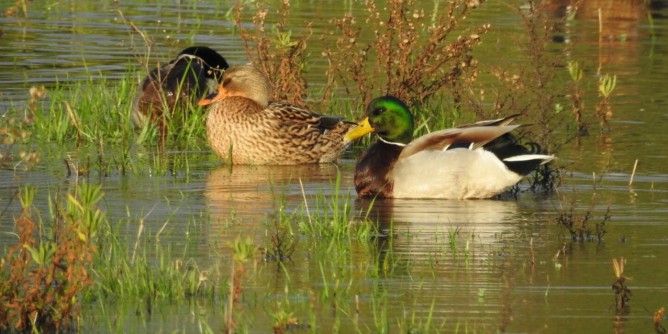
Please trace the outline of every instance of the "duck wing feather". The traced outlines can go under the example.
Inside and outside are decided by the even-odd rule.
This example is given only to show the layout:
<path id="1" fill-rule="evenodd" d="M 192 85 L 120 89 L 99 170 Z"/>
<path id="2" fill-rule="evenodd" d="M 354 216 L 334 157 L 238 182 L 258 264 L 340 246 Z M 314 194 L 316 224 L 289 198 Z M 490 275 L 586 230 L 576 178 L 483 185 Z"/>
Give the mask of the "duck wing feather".
<path id="1" fill-rule="evenodd" d="M 470 149 L 475 149 L 483 146 L 493 140 L 503 135 L 512 131 L 521 125 L 503 125 L 501 126 L 472 126 L 468 127 L 447 129 L 438 131 L 419 137 L 408 144 L 403 150 L 399 158 L 401 160 L 424 150 L 441 151 L 446 150 L 449 146 L 459 143 L 470 143 Z"/>
<path id="2" fill-rule="evenodd" d="M 346 130 L 356 124 L 353 122 L 345 121 L 342 117 L 323 115 L 289 104 L 278 102 L 271 102 L 267 111 L 269 111 L 275 119 L 292 124 L 302 124 L 311 127 L 316 127 L 321 133 L 340 128 L 343 124 Z"/>

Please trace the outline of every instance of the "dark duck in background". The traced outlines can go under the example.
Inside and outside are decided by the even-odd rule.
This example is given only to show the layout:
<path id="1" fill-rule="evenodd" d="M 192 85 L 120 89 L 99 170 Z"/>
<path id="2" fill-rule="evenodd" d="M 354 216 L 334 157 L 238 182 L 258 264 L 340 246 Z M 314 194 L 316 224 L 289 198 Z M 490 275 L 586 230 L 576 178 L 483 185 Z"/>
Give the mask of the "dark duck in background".
<path id="1" fill-rule="evenodd" d="M 182 50 L 179 55 L 167 63 L 152 70 L 142 81 L 132 104 L 131 119 L 136 128 L 143 128 L 151 123 L 157 125 L 161 132 L 161 138 L 164 142 L 167 130 L 167 119 L 177 117 L 181 113 L 185 113 L 195 106 L 198 100 L 207 95 L 215 92 L 224 71 L 229 67 L 225 58 L 211 48 L 203 46 L 193 46 Z"/>

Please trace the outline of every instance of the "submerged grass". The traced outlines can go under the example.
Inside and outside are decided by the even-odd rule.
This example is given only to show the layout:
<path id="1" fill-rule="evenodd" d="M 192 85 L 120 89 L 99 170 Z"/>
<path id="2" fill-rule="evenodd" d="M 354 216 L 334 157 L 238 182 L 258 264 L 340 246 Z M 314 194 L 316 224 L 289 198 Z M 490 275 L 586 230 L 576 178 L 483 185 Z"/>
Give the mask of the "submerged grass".
<path id="1" fill-rule="evenodd" d="M 270 307 L 271 323 L 275 332 L 288 332 L 296 329 L 315 332 L 392 332 L 396 329 L 427 332 L 456 329 L 462 323 L 456 320 L 448 322 L 433 312 L 442 302 L 432 295 L 431 305 L 425 312 L 422 296 L 431 292 L 422 288 L 415 292 L 398 292 L 391 283 L 398 277 L 408 274 L 417 285 L 431 286 L 427 281 L 441 279 L 434 272 L 439 264 L 427 268 L 412 265 L 415 260 L 406 255 L 398 256 L 394 250 L 394 234 L 391 230 L 382 241 L 370 221 L 359 221 L 355 216 L 366 217 L 365 211 L 353 214 L 351 208 L 340 203 L 347 201 L 334 195 L 319 193 L 309 200 L 309 216 L 299 215 L 299 207 L 294 213 L 275 216 L 280 223 L 268 231 L 283 239 L 289 233 L 299 241 L 290 246 L 280 246 L 271 236 L 262 243 L 243 237 L 202 261 L 194 258 L 187 245 L 200 243 L 188 238 L 200 235 L 208 224 L 206 216 L 196 216 L 188 225 L 184 250 L 177 252 L 168 240 L 169 228 L 165 229 L 169 221 L 156 231 L 151 231 L 142 219 L 127 218 L 112 223 L 103 213 L 83 218 L 87 220 L 97 216 L 94 242 L 95 254 L 86 270 L 92 284 L 80 292 L 76 302 L 88 305 L 99 305 L 101 314 L 79 314 L 74 318 L 87 329 L 87 320 L 107 317 L 123 321 L 123 316 L 115 313 L 118 308 L 130 304 L 140 323 L 149 322 L 168 305 L 187 305 L 193 303 L 206 303 L 208 312 L 197 323 L 201 328 L 220 329 L 229 332 L 247 332 L 256 327 L 257 315 Z M 469 249 L 454 231 L 434 241 L 452 254 L 452 261 L 466 260 Z M 257 252 L 257 246 L 267 249 L 289 247 L 291 255 L 279 261 L 268 261 Z M 103 200 L 104 196 L 95 185 L 97 193 L 92 200 L 81 199 L 83 209 Z M 400 305 L 394 302 L 398 293 L 413 296 Z M 305 285 L 299 272 L 318 276 Z M 227 233 L 243 233 L 243 226 L 225 227 Z M 105 326 L 111 331 L 119 330 L 113 321 Z M 267 290 L 267 284 L 274 281 L 280 285 Z M 334 190 L 340 182 L 338 178 L 330 186 Z M 402 318 L 394 319 L 392 314 L 403 314 Z M 136 231 L 135 235 L 126 233 L 128 229 Z"/>
<path id="2" fill-rule="evenodd" d="M 204 114 L 201 109 L 193 110 L 190 117 L 169 124 L 179 131 L 171 131 L 167 139 L 170 150 L 161 149 L 159 132 L 156 126 L 149 126 L 141 130 L 134 129 L 130 120 L 131 99 L 135 93 L 136 74 L 132 73 L 118 81 L 107 82 L 103 79 L 85 82 L 79 82 L 66 86 L 57 86 L 47 91 L 38 90 L 28 105 L 23 109 L 10 110 L 0 122 L 0 137 L 5 145 L 0 146 L 0 166 L 7 167 L 17 170 L 30 170 L 40 163 L 56 166 L 63 166 L 63 174 L 69 178 L 104 177 L 115 175 L 189 175 L 190 166 L 193 162 L 216 161 L 214 155 L 208 154 L 204 126 Z"/>
<path id="3" fill-rule="evenodd" d="M 149 240 L 153 238 L 139 235 L 137 241 L 141 243 L 137 248 L 138 252 L 127 253 L 127 242 L 122 242 L 114 232 L 107 236 L 108 240 L 102 245 L 98 265 L 95 270 L 96 280 L 98 286 L 97 293 L 90 295 L 91 298 L 129 299 L 150 300 L 182 300 L 187 297 L 196 296 L 205 296 L 211 298 L 217 293 L 221 293 L 219 283 L 223 279 L 222 269 L 216 264 L 203 270 L 198 263 L 191 258 L 174 255 L 169 246 Z"/>
<path id="4" fill-rule="evenodd" d="M 309 209 L 309 203 L 305 194 L 303 194 L 305 219 L 299 220 L 299 228 L 301 232 L 311 237 L 314 241 L 323 240 L 339 241 L 344 240 L 355 240 L 363 242 L 369 240 L 373 234 L 374 230 L 374 225 L 372 222 L 365 220 L 360 221 L 353 218 L 351 205 L 352 199 L 350 193 L 344 194 L 341 188 L 341 173 L 337 172 L 335 181 L 331 188 L 332 196 L 325 196 L 322 190 L 315 198 L 314 205 Z"/>
<path id="5" fill-rule="evenodd" d="M 251 241 L 237 242 L 230 250 L 234 260 L 221 259 L 205 266 L 189 257 L 186 249 L 183 254 L 175 254 L 169 244 L 161 242 L 162 229 L 156 232 L 148 231 L 140 219 L 135 239 L 121 238 L 122 231 L 135 223 L 132 219 L 112 224 L 101 212 L 91 217 L 85 216 L 85 222 L 95 224 L 95 237 L 93 246 L 96 250 L 96 254 L 85 271 L 92 285 L 81 292 L 81 299 L 74 300 L 105 305 L 123 304 L 133 300 L 136 305 L 136 312 L 149 318 L 155 312 L 154 308 L 165 303 L 182 303 L 188 300 L 207 300 L 224 309 L 224 328 L 243 330 L 253 323 L 242 314 L 256 308 L 243 296 L 246 284 L 244 263 L 257 256 Z M 369 276 L 369 270 L 373 271 L 382 265 L 376 264 L 357 263 L 356 254 L 369 252 L 372 248 L 358 247 L 365 245 L 368 233 L 358 234 L 357 229 L 350 228 L 350 209 L 337 207 L 338 198 L 322 208 L 329 213 L 319 212 L 324 217 L 311 216 L 312 220 L 323 219 L 323 231 L 315 232 L 301 231 L 305 244 L 316 248 L 316 257 L 323 284 L 309 301 L 324 313 L 306 314 L 302 311 L 298 314 L 281 307 L 289 304 L 278 304 L 275 313 L 275 328 L 279 330 L 300 324 L 295 319 L 310 319 L 302 326 L 319 328 L 316 321 L 326 315 L 328 309 L 334 310 L 343 317 L 341 321 L 360 307 L 353 302 L 357 293 L 353 288 L 359 280 Z M 86 200 L 89 196 L 84 196 L 82 207 L 86 208 L 103 199 L 103 195 L 98 188 L 93 200 Z M 297 223 L 288 216 L 278 216 L 287 224 L 292 224 L 296 228 Z M 43 323 L 36 322 L 32 325 L 41 330 L 46 328 Z M 324 195 L 318 195 L 322 205 L 326 205 Z M 309 307 L 301 307 L 294 310 L 312 309 L 313 305 Z M 289 262 L 305 260 L 294 258 Z M 198 235 L 190 232 L 185 235 Z"/>

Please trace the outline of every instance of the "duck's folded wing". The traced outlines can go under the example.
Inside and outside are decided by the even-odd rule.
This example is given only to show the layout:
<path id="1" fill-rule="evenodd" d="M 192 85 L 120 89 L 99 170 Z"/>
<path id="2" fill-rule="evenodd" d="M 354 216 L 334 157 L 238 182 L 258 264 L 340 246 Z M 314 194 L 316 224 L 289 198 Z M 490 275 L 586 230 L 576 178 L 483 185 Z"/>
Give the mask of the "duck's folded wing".
<path id="1" fill-rule="evenodd" d="M 322 132 L 334 129 L 340 126 L 342 122 L 351 124 L 345 128 L 347 128 L 355 124 L 353 123 L 344 121 L 341 117 L 335 116 L 326 116 L 301 108 L 289 104 L 278 102 L 271 102 L 269 108 L 276 119 L 293 124 L 303 124 L 307 126 L 318 128 Z"/>
<path id="2" fill-rule="evenodd" d="M 457 126 L 457 128 L 465 128 L 483 126 L 503 126 L 508 125 L 512 122 L 518 117 L 522 115 L 523 114 L 518 113 L 501 118 L 492 120 L 487 120 L 479 121 L 474 123 L 461 125 Z"/>
<path id="3" fill-rule="evenodd" d="M 438 131 L 419 137 L 408 144 L 403 150 L 399 158 L 400 159 L 406 158 L 412 155 L 425 150 L 441 151 L 446 149 L 452 145 L 466 143 L 470 149 L 475 149 L 481 147 L 491 141 L 519 127 L 521 125 L 505 125 L 503 126 L 473 126 L 461 128 L 455 128 Z"/>

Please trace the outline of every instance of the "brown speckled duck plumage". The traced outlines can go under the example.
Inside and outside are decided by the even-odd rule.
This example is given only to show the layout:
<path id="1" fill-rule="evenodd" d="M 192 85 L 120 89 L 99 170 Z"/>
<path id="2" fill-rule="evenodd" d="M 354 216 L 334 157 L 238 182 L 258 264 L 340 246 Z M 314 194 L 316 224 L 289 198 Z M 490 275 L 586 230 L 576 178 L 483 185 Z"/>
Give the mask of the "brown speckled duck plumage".
<path id="1" fill-rule="evenodd" d="M 269 101 L 272 91 L 271 85 L 266 77 L 251 65 L 242 65 L 229 68 L 225 73 L 217 93 L 200 101 L 200 105 L 210 104 L 206 121 L 208 141 L 215 154 L 225 161 L 235 164 L 278 165 L 286 165 L 333 162 L 338 159 L 350 142 L 343 137 L 355 124 L 334 116 L 324 116 L 289 104 Z"/>

